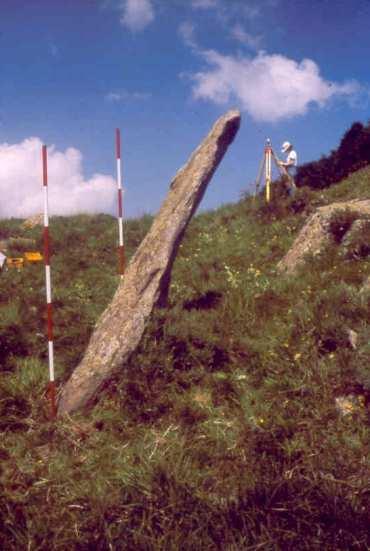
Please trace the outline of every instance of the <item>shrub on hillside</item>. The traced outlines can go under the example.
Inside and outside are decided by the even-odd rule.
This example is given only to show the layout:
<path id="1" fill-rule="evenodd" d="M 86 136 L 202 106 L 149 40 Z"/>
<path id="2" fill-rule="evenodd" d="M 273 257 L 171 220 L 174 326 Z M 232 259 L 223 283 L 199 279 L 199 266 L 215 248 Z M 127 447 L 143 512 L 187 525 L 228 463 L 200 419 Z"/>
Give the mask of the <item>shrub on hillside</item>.
<path id="1" fill-rule="evenodd" d="M 334 183 L 338 182 L 353 172 L 369 164 L 370 162 L 370 121 L 366 127 L 359 122 L 355 122 L 351 127 L 344 135 L 337 149 L 332 151 L 328 156 L 323 156 L 320 160 L 304 164 L 298 168 L 296 182 L 299 187 L 306 186 L 316 189 L 322 189 L 328 187 Z"/>

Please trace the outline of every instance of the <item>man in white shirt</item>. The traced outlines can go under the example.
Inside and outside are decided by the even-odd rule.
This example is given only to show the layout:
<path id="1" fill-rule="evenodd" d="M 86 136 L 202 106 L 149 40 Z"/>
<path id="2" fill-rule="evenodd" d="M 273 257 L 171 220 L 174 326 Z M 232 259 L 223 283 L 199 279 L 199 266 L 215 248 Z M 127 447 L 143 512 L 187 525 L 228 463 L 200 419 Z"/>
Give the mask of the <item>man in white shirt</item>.
<path id="1" fill-rule="evenodd" d="M 288 187 L 288 191 L 289 195 L 293 195 L 296 189 L 295 179 L 297 163 L 297 154 L 293 147 L 291 143 L 286 140 L 283 144 L 281 149 L 282 153 L 287 154 L 286 162 L 282 161 L 279 162 L 280 166 L 284 168 L 286 172 Z"/>

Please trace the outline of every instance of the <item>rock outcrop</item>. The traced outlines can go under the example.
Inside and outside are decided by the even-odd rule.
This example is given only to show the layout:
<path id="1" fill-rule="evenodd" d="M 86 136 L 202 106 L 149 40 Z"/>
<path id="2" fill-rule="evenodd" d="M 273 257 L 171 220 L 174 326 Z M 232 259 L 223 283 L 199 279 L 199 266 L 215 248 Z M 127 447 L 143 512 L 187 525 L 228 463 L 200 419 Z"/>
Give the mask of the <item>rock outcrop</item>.
<path id="1" fill-rule="evenodd" d="M 310 217 L 298 235 L 289 251 L 278 264 L 278 270 L 290 274 L 294 274 L 297 268 L 303 264 L 307 255 L 319 255 L 327 244 L 334 243 L 334 239 L 330 229 L 332 221 L 337 214 L 342 212 L 348 211 L 354 215 L 354 219 L 359 219 L 370 216 L 370 200 L 355 200 L 353 201 L 336 203 L 326 206 L 318 208 L 316 212 Z"/>
<path id="2" fill-rule="evenodd" d="M 370 293 L 370 276 L 368 276 L 364 282 L 360 290 L 361 293 Z"/>
<path id="3" fill-rule="evenodd" d="M 369 238 L 370 234 L 370 219 L 358 218 L 360 219 L 355 220 L 346 234 L 341 244 L 341 255 L 345 258 L 351 259 L 356 258 L 362 258 L 370 254 L 370 242 Z"/>
<path id="4" fill-rule="evenodd" d="M 170 186 L 169 192 L 156 217 L 150 230 L 132 259 L 125 273 L 124 278 L 112 301 L 99 320 L 91 338 L 84 357 L 61 392 L 58 407 L 58 415 L 70 413 L 91 404 L 104 384 L 128 358 L 139 344 L 148 320 L 154 306 L 164 304 L 167 296 L 172 266 L 186 228 L 198 206 L 213 174 L 237 132 L 240 124 L 240 112 L 231 110 L 217 121 L 208 135 L 192 155 L 187 164 L 177 173 Z"/>
<path id="5" fill-rule="evenodd" d="M 39 225 L 41 225 L 42 226 L 44 221 L 44 217 L 43 213 L 40 213 L 26 219 L 22 224 L 22 228 L 25 229 L 31 229 Z"/>

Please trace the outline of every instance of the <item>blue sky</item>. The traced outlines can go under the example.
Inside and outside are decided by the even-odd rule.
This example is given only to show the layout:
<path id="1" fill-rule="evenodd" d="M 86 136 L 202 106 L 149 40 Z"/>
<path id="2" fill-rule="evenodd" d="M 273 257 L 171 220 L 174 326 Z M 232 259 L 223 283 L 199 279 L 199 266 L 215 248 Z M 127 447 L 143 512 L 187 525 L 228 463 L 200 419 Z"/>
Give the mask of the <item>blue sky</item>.
<path id="1" fill-rule="evenodd" d="M 39 151 L 41 143 L 48 143 L 50 162 L 50 213 L 71 213 L 83 210 L 115 212 L 115 188 L 114 129 L 121 128 L 126 215 L 130 217 L 157 210 L 166 193 L 171 179 L 219 116 L 230 108 L 239 108 L 243 114 L 241 129 L 209 186 L 201 208 L 213 208 L 223 203 L 235 201 L 255 179 L 266 136 L 271 138 L 276 151 L 285 139 L 294 142 L 301 163 L 315 159 L 335 148 L 344 132 L 354 120 L 368 122 L 369 100 L 370 1 L 366 0 L 318 0 L 290 2 L 286 0 L 133 0 L 1 0 L 0 7 L 0 189 L 2 193 L 0 216 L 27 216 L 40 210 L 40 174 Z"/>

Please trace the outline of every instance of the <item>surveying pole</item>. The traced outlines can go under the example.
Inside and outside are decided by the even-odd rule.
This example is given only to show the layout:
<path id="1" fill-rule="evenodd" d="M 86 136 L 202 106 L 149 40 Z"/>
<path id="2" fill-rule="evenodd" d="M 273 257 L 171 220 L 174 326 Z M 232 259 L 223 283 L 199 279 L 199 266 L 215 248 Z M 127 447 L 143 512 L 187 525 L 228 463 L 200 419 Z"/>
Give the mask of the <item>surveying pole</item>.
<path id="1" fill-rule="evenodd" d="M 265 178 L 265 190 L 266 202 L 270 202 L 271 198 L 272 169 L 272 160 L 274 161 L 279 172 L 282 177 L 287 175 L 286 171 L 283 166 L 280 165 L 280 162 L 273 150 L 270 139 L 268 138 L 265 143 L 264 152 L 262 160 L 259 169 L 256 181 L 256 185 L 255 196 L 257 195 L 261 182 L 263 174 Z"/>
<path id="2" fill-rule="evenodd" d="M 272 182 L 271 173 L 271 161 L 272 153 L 271 140 L 267 138 L 265 148 L 265 180 L 266 198 L 266 202 L 270 202 L 271 194 L 271 180 Z"/>
<path id="3" fill-rule="evenodd" d="M 123 279 L 123 277 L 125 266 L 124 241 L 123 240 L 123 197 L 122 182 L 121 159 L 121 138 L 120 131 L 117 127 L 116 132 L 116 150 L 117 172 L 117 180 L 118 202 L 118 231 L 119 243 L 118 247 L 119 263 L 119 270 L 120 278 Z"/>
<path id="4" fill-rule="evenodd" d="M 49 383 L 47 391 L 51 407 L 50 416 L 52 419 L 56 417 L 57 410 L 56 405 L 56 392 L 54 370 L 54 356 L 53 333 L 52 301 L 51 280 L 50 257 L 49 217 L 48 210 L 48 181 L 47 158 L 47 146 L 43 144 L 42 149 L 43 181 L 44 201 L 44 229 L 43 233 L 44 243 L 45 283 L 46 281 L 46 303 L 47 325 L 48 349 L 49 371 Z"/>

